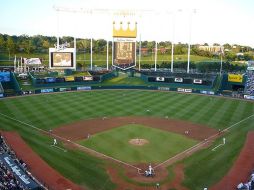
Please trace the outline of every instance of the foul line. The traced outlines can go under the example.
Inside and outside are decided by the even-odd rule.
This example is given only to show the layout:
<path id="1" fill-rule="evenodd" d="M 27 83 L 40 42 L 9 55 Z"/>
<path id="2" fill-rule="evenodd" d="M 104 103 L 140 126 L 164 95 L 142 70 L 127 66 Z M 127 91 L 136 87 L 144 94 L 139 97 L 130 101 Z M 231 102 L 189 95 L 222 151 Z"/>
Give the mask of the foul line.
<path id="1" fill-rule="evenodd" d="M 223 130 L 221 131 L 224 132 L 225 132 L 237 125 L 245 121 L 254 116 L 254 114 L 251 115 L 240 121 L 234 124 Z"/>
<path id="2" fill-rule="evenodd" d="M 138 172 L 143 169 L 141 169 L 132 165 L 117 159 L 113 158 L 102 153 L 98 152 L 94 150 L 81 145 L 62 137 L 51 133 L 47 131 L 41 129 L 32 125 L 19 120 L 11 117 L 1 113 L 0 114 L 1 115 L 7 118 L 18 122 L 28 126 L 39 131 L 49 134 L 62 140 L 70 143 L 82 149 L 92 152 L 96 154 L 112 160 L 116 162 L 120 163 L 133 168 L 137 169 L 138 171 Z M 229 130 L 235 126 L 245 121 L 254 116 L 254 114 L 251 115 L 236 123 L 230 126 L 223 130 L 219 133 L 217 133 L 211 136 L 190 148 L 180 153 L 161 163 L 155 166 L 154 165 L 154 169 L 176 158 L 185 154 L 186 153 L 188 153 L 196 148 L 198 148 L 203 145 L 207 143 L 208 141 L 216 136 L 222 132 L 225 132 Z"/>
<path id="3" fill-rule="evenodd" d="M 254 116 L 254 114 L 253 114 L 249 116 L 230 126 L 220 132 L 213 135 L 204 140 L 190 148 L 176 155 L 161 163 L 155 166 L 154 169 L 172 160 L 185 154 L 185 153 L 187 154 L 196 148 L 198 148 L 205 144 L 206 143 L 208 143 L 208 141 L 218 135 L 223 132 L 229 131 L 230 129 L 243 122 Z"/>
<path id="4" fill-rule="evenodd" d="M 101 156 L 102 156 L 109 159 L 122 164 L 133 168 L 139 170 L 137 171 L 143 170 L 137 167 L 122 161 L 106 155 L 102 153 L 96 151 L 92 149 L 86 147 L 74 142 L 62 137 L 55 134 L 53 134 L 45 130 L 39 128 L 32 125 L 19 120 L 12 117 L 6 115 L 2 113 L 0 113 L 0 115 L 1 115 L 7 118 L 28 126 L 34 129 L 42 132 L 53 136 L 57 138 L 72 144 L 80 148 Z"/>
<path id="5" fill-rule="evenodd" d="M 218 148 L 226 144 L 220 144 L 218 145 L 211 150 L 214 151 Z"/>
<path id="6" fill-rule="evenodd" d="M 67 152 L 67 150 L 55 145 L 49 145 L 52 147 L 57 148 L 65 152 Z"/>

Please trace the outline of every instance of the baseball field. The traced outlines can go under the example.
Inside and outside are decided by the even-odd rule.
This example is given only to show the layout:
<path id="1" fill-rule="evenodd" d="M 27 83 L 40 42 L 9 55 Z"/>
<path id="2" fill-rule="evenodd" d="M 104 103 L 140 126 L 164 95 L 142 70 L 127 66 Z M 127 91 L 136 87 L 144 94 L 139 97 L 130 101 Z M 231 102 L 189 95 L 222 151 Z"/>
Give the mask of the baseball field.
<path id="1" fill-rule="evenodd" d="M 177 173 L 173 173 L 180 163 L 184 177 L 180 182 L 182 187 L 195 190 L 213 186 L 223 178 L 234 164 L 245 142 L 248 132 L 254 130 L 254 103 L 237 99 L 233 99 L 211 96 L 204 96 L 192 94 L 180 94 L 173 92 L 126 90 L 106 90 L 100 91 L 73 92 L 27 96 L 4 99 L 0 99 L 0 130 L 17 131 L 28 145 L 53 168 L 69 179 L 86 189 L 96 190 L 101 189 L 107 190 L 120 188 L 119 181 L 125 181 L 124 184 L 130 184 L 129 189 L 136 189 L 148 186 L 153 187 L 156 181 L 146 183 L 131 179 L 125 171 L 127 165 L 120 168 L 119 164 L 110 159 L 103 158 L 104 155 L 135 166 L 146 163 L 152 163 L 158 165 L 165 163 L 167 177 L 161 180 L 161 184 L 169 184 Z M 195 151 L 188 156 L 171 163 L 166 161 L 206 140 L 220 131 L 224 132 L 215 137 L 204 147 Z M 97 156 L 93 153 L 69 146 L 65 141 L 59 141 L 58 148 L 50 146 L 53 142 L 53 138 L 48 132 L 50 131 L 60 137 L 92 151 L 97 151 Z M 213 151 L 212 149 L 222 143 L 222 138 L 226 138 L 226 144 Z M 117 181 L 115 175 L 111 174 L 112 168 L 118 174 Z"/>

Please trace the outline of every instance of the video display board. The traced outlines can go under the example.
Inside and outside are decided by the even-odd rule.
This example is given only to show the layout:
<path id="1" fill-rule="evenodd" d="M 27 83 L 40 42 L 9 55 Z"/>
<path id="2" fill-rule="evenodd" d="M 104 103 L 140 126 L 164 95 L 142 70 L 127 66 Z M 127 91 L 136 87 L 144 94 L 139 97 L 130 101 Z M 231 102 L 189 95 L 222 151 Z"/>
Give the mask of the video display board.
<path id="1" fill-rule="evenodd" d="M 63 50 L 58 51 L 57 52 L 55 48 L 50 48 L 49 51 L 49 68 L 52 69 L 76 69 L 75 57 L 74 52 L 74 48 L 67 48 Z"/>
<path id="2" fill-rule="evenodd" d="M 123 38 L 117 38 L 115 39 L 114 40 L 114 56 L 113 65 L 118 67 L 122 69 L 126 69 L 135 66 L 136 62 L 136 53 L 135 55 L 136 49 L 136 43 L 133 39 Z"/>
<path id="3" fill-rule="evenodd" d="M 67 52 L 52 52 L 51 55 L 51 59 L 52 59 L 51 63 L 51 67 L 73 67 L 73 53 Z"/>

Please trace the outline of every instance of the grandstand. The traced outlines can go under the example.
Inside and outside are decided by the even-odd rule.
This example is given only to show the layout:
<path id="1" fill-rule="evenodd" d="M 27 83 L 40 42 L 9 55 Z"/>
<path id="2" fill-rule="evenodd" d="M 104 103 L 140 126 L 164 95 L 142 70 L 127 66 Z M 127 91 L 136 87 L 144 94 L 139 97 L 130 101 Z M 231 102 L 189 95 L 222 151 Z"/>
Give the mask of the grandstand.
<path id="1" fill-rule="evenodd" d="M 18 159 L 14 151 L 12 151 L 5 141 L 5 140 L 0 134 L 0 189 L 3 190 L 24 190 L 28 189 L 35 190 L 43 190 L 45 189 L 41 183 L 31 175 L 26 164 L 22 160 Z"/>
<path id="2" fill-rule="evenodd" d="M 15 75 L 10 71 L 0 71 L 0 84 L 1 82 L 0 89 L 0 94 L 2 94 L 2 96 L 9 96 L 18 95 L 21 91 L 21 90 L 16 79 L 17 78 L 13 76 Z"/>
<path id="3" fill-rule="evenodd" d="M 4 93 L 4 90 L 0 81 L 0 97 L 3 97 Z"/>
<path id="4" fill-rule="evenodd" d="M 254 61 L 249 61 L 248 63 L 248 67 L 246 73 L 247 77 L 246 82 L 245 89 L 244 91 L 246 95 L 254 96 L 252 95 L 254 95 Z"/>

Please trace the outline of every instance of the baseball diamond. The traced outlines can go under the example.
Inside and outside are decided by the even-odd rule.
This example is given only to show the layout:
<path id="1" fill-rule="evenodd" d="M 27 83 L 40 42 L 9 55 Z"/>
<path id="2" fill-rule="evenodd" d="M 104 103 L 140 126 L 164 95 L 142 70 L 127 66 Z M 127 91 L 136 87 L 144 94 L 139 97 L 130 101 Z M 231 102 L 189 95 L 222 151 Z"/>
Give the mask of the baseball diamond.
<path id="1" fill-rule="evenodd" d="M 131 189 L 152 189 L 158 181 L 162 188 L 193 189 L 199 189 L 205 186 L 210 187 L 219 182 L 227 173 L 233 165 L 245 141 L 247 133 L 253 129 L 253 119 L 254 103 L 246 101 L 216 97 L 203 96 L 192 94 L 181 94 L 174 92 L 143 91 L 137 90 L 99 90 L 101 91 L 74 92 L 1 99 L 0 104 L 1 111 L 0 124 L 2 130 L 16 130 L 28 145 L 51 166 L 68 179 L 86 189 L 123 189 L 127 187 Z M 155 169 L 155 176 L 151 178 L 145 178 L 142 173 L 147 169 L 150 162 Z M 145 139 L 149 142 L 139 147 L 132 147 L 128 141 L 132 139 Z M 65 152 L 51 146 L 55 137 L 58 141 L 56 145 L 69 151 Z M 226 144 L 215 151 L 211 149 L 222 142 L 222 138 L 226 138 Z M 177 149 L 175 153 L 170 153 L 173 149 Z M 148 148 L 156 141 L 153 148 Z M 173 142 L 176 137 L 180 139 Z M 243 174 L 247 178 L 248 174 Z M 132 148 L 134 152 L 130 153 Z"/>

